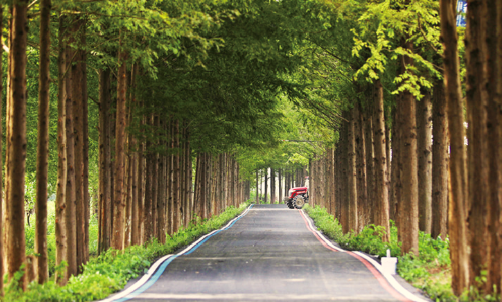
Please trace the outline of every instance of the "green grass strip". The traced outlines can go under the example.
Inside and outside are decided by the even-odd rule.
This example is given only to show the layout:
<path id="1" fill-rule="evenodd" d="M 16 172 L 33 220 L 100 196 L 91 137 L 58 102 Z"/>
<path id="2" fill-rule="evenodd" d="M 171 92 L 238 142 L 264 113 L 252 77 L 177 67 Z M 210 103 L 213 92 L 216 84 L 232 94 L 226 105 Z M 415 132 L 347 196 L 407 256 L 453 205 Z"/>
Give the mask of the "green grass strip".
<path id="1" fill-rule="evenodd" d="M 242 203 L 238 208 L 230 206 L 221 214 L 204 221 L 198 220 L 199 224 L 191 224 L 185 229 L 180 229 L 177 233 L 167 237 L 166 243 L 162 244 L 155 240 L 145 246 L 132 246 L 121 252 L 110 250 L 99 256 L 91 259 L 84 267 L 83 274 L 71 277 L 67 285 L 62 287 L 56 284 L 53 280 L 41 285 L 35 282 L 30 283 L 26 292 L 21 291 L 10 284 L 6 284 L 4 296 L 1 301 L 89 301 L 102 299 L 123 288 L 130 279 L 138 277 L 142 273 L 146 272 L 155 260 L 165 255 L 170 254 L 183 247 L 188 245 L 199 237 L 221 227 L 245 210 L 249 203 Z"/>

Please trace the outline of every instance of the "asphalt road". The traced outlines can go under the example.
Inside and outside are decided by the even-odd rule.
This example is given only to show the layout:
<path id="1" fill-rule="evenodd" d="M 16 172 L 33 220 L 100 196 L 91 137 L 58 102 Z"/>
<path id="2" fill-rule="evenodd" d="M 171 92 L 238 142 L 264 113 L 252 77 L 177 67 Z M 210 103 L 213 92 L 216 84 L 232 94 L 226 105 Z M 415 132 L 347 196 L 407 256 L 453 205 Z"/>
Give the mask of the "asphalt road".
<path id="1" fill-rule="evenodd" d="M 333 251 L 325 247 L 307 227 L 300 211 L 288 209 L 285 205 L 256 205 L 230 228 L 213 236 L 189 254 L 180 256 L 170 262 L 158 280 L 146 290 L 129 301 L 289 301 L 408 301 L 398 293 L 382 278 L 361 261 L 349 253 Z"/>

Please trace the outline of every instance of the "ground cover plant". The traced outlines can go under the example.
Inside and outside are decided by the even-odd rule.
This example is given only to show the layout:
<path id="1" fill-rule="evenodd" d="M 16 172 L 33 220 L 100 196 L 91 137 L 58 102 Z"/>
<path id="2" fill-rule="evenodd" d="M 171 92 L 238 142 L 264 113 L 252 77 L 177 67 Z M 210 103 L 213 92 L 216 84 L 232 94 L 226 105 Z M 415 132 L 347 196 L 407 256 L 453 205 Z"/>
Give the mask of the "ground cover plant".
<path id="1" fill-rule="evenodd" d="M 67 285 L 61 287 L 55 283 L 52 275 L 51 280 L 41 285 L 35 282 L 30 283 L 26 292 L 22 292 L 19 287 L 15 286 L 16 282 L 9 282 L 5 288 L 5 295 L 0 301 L 89 301 L 102 299 L 124 287 L 128 280 L 138 277 L 152 265 L 156 259 L 173 252 L 189 244 L 199 237 L 221 227 L 227 222 L 244 211 L 250 203 L 246 202 L 237 207 L 230 206 L 221 214 L 202 221 L 198 219 L 193 220 L 187 228 L 183 228 L 171 236 L 168 235 L 164 245 L 155 239 L 146 245 L 138 246 L 133 246 L 121 251 L 111 249 L 97 257 L 91 258 L 89 262 L 83 266 L 83 273 L 70 279 Z M 52 271 L 64 271 L 64 266 L 54 267 Z"/>
<path id="2" fill-rule="evenodd" d="M 397 272 L 404 279 L 423 291 L 434 301 L 501 301 L 497 295 L 481 295 L 473 288 L 458 297 L 453 294 L 451 287 L 451 276 L 449 240 L 440 238 L 434 239 L 429 234 L 419 233 L 419 255 L 415 256 L 410 253 L 401 256 L 401 243 L 398 239 L 396 226 L 391 221 L 391 231 L 390 242 L 382 241 L 384 229 L 374 225 L 367 225 L 358 235 L 354 232 L 343 234 L 341 225 L 333 215 L 329 214 L 325 208 L 307 205 L 303 208 L 314 221 L 316 226 L 325 234 L 340 245 L 342 249 L 360 251 L 381 257 L 385 256 L 387 248 L 391 250 L 391 255 L 398 258 Z"/>

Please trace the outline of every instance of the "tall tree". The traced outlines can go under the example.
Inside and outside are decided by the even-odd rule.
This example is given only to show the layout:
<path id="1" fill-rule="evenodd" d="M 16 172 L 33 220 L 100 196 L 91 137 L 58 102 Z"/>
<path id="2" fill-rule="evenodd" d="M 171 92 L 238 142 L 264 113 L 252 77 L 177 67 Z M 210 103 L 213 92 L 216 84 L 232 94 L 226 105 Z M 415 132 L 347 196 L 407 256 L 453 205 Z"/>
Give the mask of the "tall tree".
<path id="1" fill-rule="evenodd" d="M 0 295 L 4 294 L 3 293 L 3 287 L 4 257 L 3 234 L 3 185 L 2 187 L 3 176 L 0 172 L 0 240 Z M 4 46 L 0 45 L 0 72 L 0 90 L 0 100 L 2 99 L 3 85 L 3 73 L 2 69 L 3 53 L 3 47 Z M 0 42 L 3 38 L 3 5 L 0 4 Z M 0 137 L 4 136 L 3 135 L 2 123 L 0 123 Z M 0 156 L 0 167 L 3 167 L 3 156 Z M 2 150 L 3 139 L 0 139 L 0 150 Z M 2 116 L 2 104 L 0 104 L 0 116 Z"/>
<path id="2" fill-rule="evenodd" d="M 378 212 L 375 223 L 384 227 L 386 232 L 383 240 L 390 241 L 390 235 L 389 212 L 387 181 L 387 162 L 388 158 L 386 152 L 385 122 L 384 115 L 384 107 L 383 88 L 380 81 L 375 81 L 375 102 L 373 119 L 372 123 L 373 127 L 374 157 L 374 165 L 375 181 L 374 185 L 375 189 L 374 200 Z"/>
<path id="3" fill-rule="evenodd" d="M 7 127 L 7 159 L 6 163 L 9 167 L 7 176 L 6 201 L 9 205 L 6 213 L 8 217 L 7 242 L 8 275 L 11 280 L 24 263 L 25 259 L 25 239 L 24 212 L 26 152 L 26 105 L 27 101 L 26 86 L 26 70 L 27 58 L 26 54 L 28 21 L 27 14 L 28 0 L 15 0 L 12 6 L 12 14 L 9 35 L 11 42 L 10 50 L 11 54 L 10 71 L 9 69 L 11 85 L 9 106 L 7 110 L 9 117 Z M 19 286 L 24 290 L 26 286 L 24 276 L 19 279 Z"/>
<path id="4" fill-rule="evenodd" d="M 460 77 L 460 64 L 458 48 L 458 38 L 456 26 L 456 0 L 440 0 L 441 35 L 444 51 L 443 56 L 445 85 L 450 144 L 451 151 L 449 168 L 450 174 L 449 207 L 448 214 L 450 242 L 450 253 L 452 272 L 452 288 L 455 295 L 460 295 L 469 284 L 468 249 L 468 243 L 466 229 L 466 212 L 467 194 L 466 155 L 464 141 L 464 118 Z"/>
<path id="5" fill-rule="evenodd" d="M 442 80 L 437 80 L 434 86 L 433 93 L 433 125 L 432 180 L 432 225 L 431 234 L 434 239 L 441 235 L 443 239 L 447 236 L 448 211 L 448 163 L 449 159 L 448 150 L 448 126 L 446 102 L 446 98 L 444 88 L 444 84 Z"/>
<path id="6" fill-rule="evenodd" d="M 485 247 L 489 246 L 488 224 L 489 218 L 489 171 L 487 131 L 487 117 L 488 93 L 487 89 L 488 79 L 485 71 L 487 67 L 486 63 L 487 50 L 485 41 L 487 26 L 484 20 L 487 12 L 487 1 L 472 1 L 468 1 L 466 38 L 467 88 L 466 99 L 468 116 L 470 116 L 469 127 L 468 177 L 469 201 L 470 208 L 468 217 L 469 225 L 471 250 L 470 257 L 470 283 L 480 289 L 484 286 L 475 280 L 481 275 L 481 271 L 488 266 L 489 250 Z"/>
<path id="7" fill-rule="evenodd" d="M 114 249 L 121 250 L 123 249 L 124 235 L 124 213 L 125 201 L 123 198 L 122 190 L 124 189 L 125 160 L 125 149 L 124 151 L 126 135 L 126 99 L 127 71 L 126 67 L 127 53 L 124 48 L 123 44 L 124 34 L 120 32 L 121 46 L 119 49 L 118 60 L 117 93 L 117 107 L 116 128 L 115 151 L 114 197 L 113 204 L 114 210 L 112 237 L 112 246 Z"/>
<path id="8" fill-rule="evenodd" d="M 67 229 L 66 222 L 66 193 L 67 171 L 66 123 L 66 42 L 63 34 L 66 29 L 64 16 L 59 15 L 58 44 L 58 121 L 57 128 L 58 160 L 57 185 L 55 207 L 55 215 L 56 259 L 57 266 L 63 261 L 67 261 L 67 238 L 66 233 Z M 65 275 L 62 276 L 56 276 L 58 281 L 62 285 L 66 284 L 67 279 Z"/>
<path id="9" fill-rule="evenodd" d="M 74 38 L 70 36 L 70 38 L 66 46 L 65 57 L 66 55 L 66 64 L 65 69 L 67 74 L 65 83 L 66 87 L 66 97 L 65 101 L 66 105 L 66 127 L 67 149 L 67 170 L 66 193 L 66 217 L 67 253 L 67 263 L 68 261 L 67 276 L 68 280 L 73 275 L 77 275 L 78 271 L 77 260 L 77 239 L 76 210 L 75 174 L 75 144 L 73 118 L 73 104 L 72 100 L 73 96 L 73 91 L 72 86 L 73 76 L 71 68 L 74 56 L 74 52 L 70 46 L 74 42 Z M 65 20 L 69 21 L 69 18 Z"/>
<path id="10" fill-rule="evenodd" d="M 432 146 L 431 142 L 432 132 L 432 119 L 431 110 L 432 112 L 431 96 L 428 91 L 421 100 L 417 104 L 416 113 L 418 138 L 417 139 L 418 161 L 418 173 L 419 197 L 419 229 L 427 234 L 431 234 L 432 220 L 432 175 L 431 171 L 432 167 Z"/>
<path id="11" fill-rule="evenodd" d="M 48 278 L 47 224 L 47 199 L 48 195 L 47 190 L 48 171 L 49 137 L 49 101 L 50 71 L 49 67 L 50 59 L 50 24 L 51 0 L 41 0 L 40 48 L 39 79 L 39 100 L 38 123 L 37 166 L 37 177 L 36 216 L 36 222 L 35 251 L 38 255 L 37 265 L 38 281 L 41 285 L 46 282 Z"/>

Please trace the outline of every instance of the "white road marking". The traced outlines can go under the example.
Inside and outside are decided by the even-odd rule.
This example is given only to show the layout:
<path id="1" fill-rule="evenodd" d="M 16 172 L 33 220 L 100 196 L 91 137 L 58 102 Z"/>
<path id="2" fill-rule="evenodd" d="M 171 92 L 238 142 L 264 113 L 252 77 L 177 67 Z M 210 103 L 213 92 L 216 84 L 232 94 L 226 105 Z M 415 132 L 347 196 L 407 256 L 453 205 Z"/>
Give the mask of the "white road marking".
<path id="1" fill-rule="evenodd" d="M 325 301 L 327 300 L 338 301 L 371 301 L 375 299 L 374 295 L 339 296 L 315 294 L 305 295 L 287 294 L 289 295 L 279 294 L 205 294 L 199 294 L 195 293 L 191 294 L 153 294 L 151 293 L 147 294 L 143 293 L 135 297 L 135 299 L 156 300 L 214 300 L 218 301 L 225 300 L 240 301 L 244 300 L 253 301 L 267 301 L 265 300 L 290 301 L 300 300 L 309 301 L 321 300 Z"/>

